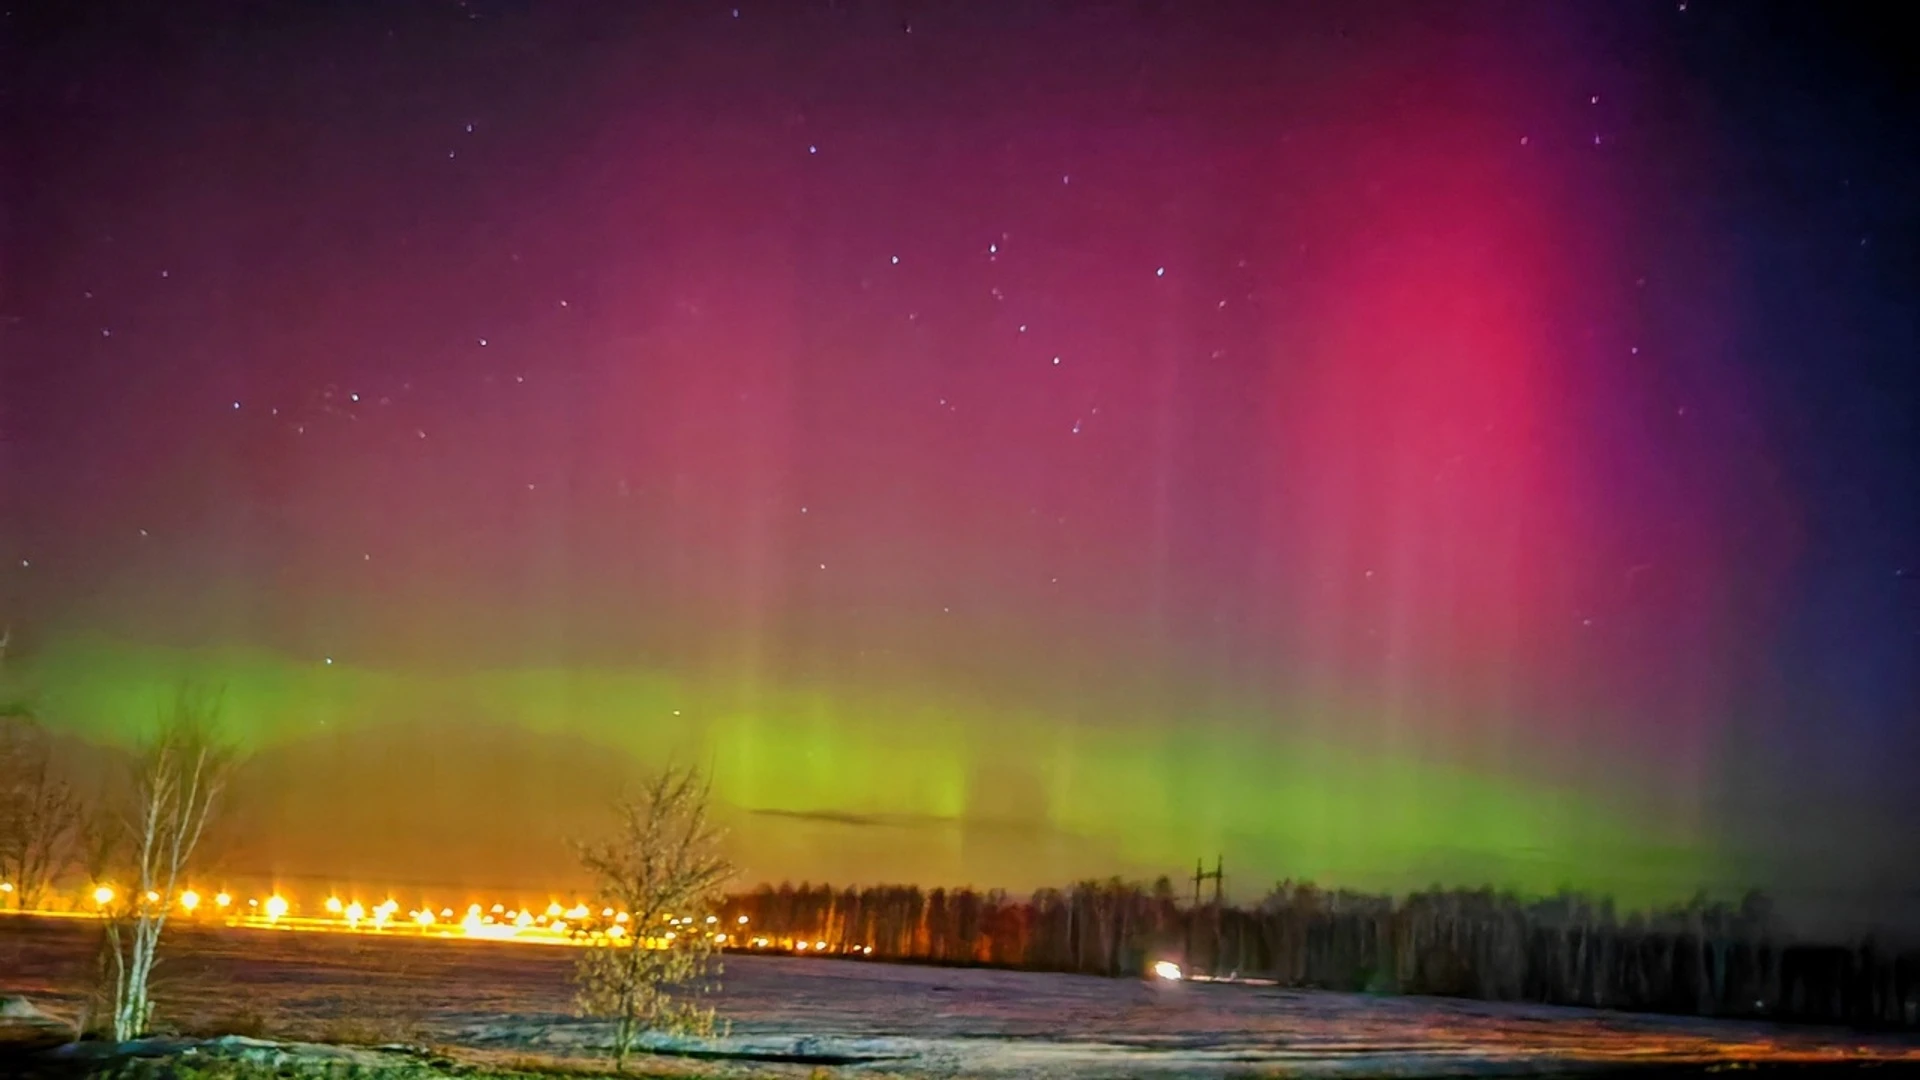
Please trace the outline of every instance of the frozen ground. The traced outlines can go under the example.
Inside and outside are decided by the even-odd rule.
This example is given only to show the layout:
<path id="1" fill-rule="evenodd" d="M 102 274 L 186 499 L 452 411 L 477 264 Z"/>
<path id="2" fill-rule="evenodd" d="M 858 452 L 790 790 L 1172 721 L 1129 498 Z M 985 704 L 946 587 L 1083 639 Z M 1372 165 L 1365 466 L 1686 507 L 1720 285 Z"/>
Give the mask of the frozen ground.
<path id="1" fill-rule="evenodd" d="M 1122 1076 L 1535 1074 L 1591 1066 L 1759 1061 L 1920 1061 L 1920 1041 L 1816 1029 L 1784 1028 L 1542 1007 L 1016 973 L 925 968 L 797 958 L 731 957 L 718 1007 L 732 1022 L 732 1037 L 698 1049 L 912 1076 L 1101 1077 Z M 570 1016 L 570 951 L 550 947 L 269 932 L 182 930 L 156 985 L 163 1016 L 186 1027 L 226 1023 L 252 1015 L 322 1035 L 329 1031 L 376 1031 L 476 1049 L 566 1055 L 588 1052 L 605 1039 L 605 1029 Z M 91 960 L 93 928 L 86 923 L 0 918 L 0 988 L 70 1012 Z"/>

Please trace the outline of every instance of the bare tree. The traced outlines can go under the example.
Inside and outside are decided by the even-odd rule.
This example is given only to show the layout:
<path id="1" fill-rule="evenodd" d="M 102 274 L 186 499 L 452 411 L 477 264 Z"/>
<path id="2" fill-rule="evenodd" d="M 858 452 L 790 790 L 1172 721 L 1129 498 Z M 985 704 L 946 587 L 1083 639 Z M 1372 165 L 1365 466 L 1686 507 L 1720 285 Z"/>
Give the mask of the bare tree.
<path id="1" fill-rule="evenodd" d="M 70 786 L 55 770 L 50 742 L 45 732 L 28 718 L 0 716 L 0 880 L 10 884 L 12 898 L 22 911 L 37 907 L 43 889 L 68 867 L 75 855 L 81 807 Z"/>
<path id="2" fill-rule="evenodd" d="M 131 810 L 122 824 L 124 891 L 113 894 L 103 906 L 109 951 L 108 974 L 111 981 L 112 1035 L 117 1042 L 136 1037 L 148 1031 L 152 1009 L 148 989 L 170 907 L 232 769 L 235 755 L 216 730 L 217 704 L 183 689 L 136 760 Z"/>
<path id="3" fill-rule="evenodd" d="M 616 807 L 617 826 L 611 838 L 581 846 L 582 865 L 595 876 L 599 902 L 627 913 L 629 922 L 613 924 L 591 940 L 576 964 L 577 1003 L 582 1014 L 615 1021 L 615 1067 L 622 1070 L 639 1034 L 649 1031 L 707 1035 L 714 1030 L 714 1011 L 693 1001 L 718 973 L 716 954 L 724 938 L 710 917 L 719 888 L 733 870 L 720 851 L 721 832 L 708 820 L 710 787 L 695 768 L 673 768 L 658 774 L 638 797 L 624 800 Z"/>

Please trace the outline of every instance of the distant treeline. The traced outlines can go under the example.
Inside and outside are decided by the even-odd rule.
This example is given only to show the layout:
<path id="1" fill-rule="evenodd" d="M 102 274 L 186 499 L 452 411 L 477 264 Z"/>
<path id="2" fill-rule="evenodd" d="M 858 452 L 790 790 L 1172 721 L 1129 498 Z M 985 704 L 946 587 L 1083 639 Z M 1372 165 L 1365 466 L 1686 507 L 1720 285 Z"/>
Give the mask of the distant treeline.
<path id="1" fill-rule="evenodd" d="M 1851 1024 L 1872 1027 L 1920 1027 L 1920 951 L 1894 952 L 1866 939 L 1846 947 L 1789 941 L 1778 932 L 1768 899 L 1756 892 L 1737 905 L 1699 900 L 1683 907 L 1619 917 L 1610 902 L 1569 894 L 1534 900 L 1483 890 L 1428 891 L 1397 898 L 1285 882 L 1254 907 L 1183 903 L 1164 878 L 1151 886 L 1115 880 L 1042 891 L 1025 900 L 994 892 L 892 886 L 839 890 L 823 885 L 769 886 L 727 899 L 722 916 L 732 926 L 744 914 L 751 933 L 781 947 L 824 942 L 830 954 L 871 948 L 873 959 L 1129 976 L 1143 974 L 1156 960 L 1174 960 L 1190 973 L 1270 979 L 1284 986 L 1367 992 L 1422 994 L 1685 1014 Z"/>

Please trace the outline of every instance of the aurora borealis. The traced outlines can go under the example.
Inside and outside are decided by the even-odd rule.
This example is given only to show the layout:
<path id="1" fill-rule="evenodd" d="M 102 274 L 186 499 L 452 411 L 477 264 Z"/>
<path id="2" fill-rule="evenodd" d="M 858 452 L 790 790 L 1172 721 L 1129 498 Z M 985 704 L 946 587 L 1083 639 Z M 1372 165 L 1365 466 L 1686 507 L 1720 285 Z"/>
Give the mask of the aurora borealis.
<path id="1" fill-rule="evenodd" d="M 1243 894 L 1287 876 L 1362 888 L 1573 885 L 1640 903 L 1759 883 L 1806 911 L 1885 914 L 1915 887 L 1916 646 L 1912 135 L 1898 121 L 1912 88 L 1840 18 L 1736 5 L 851 3 L 534 5 L 467 3 L 12 14 L 1 416 L 0 616 L 14 628 L 6 672 L 57 730 L 123 743 L 182 678 L 225 687 L 226 719 L 252 752 L 231 860 L 270 873 L 496 882 L 565 872 L 563 844 L 636 766 L 680 759 L 706 763 L 751 877 L 1032 886 L 1084 876 L 1174 874 L 1219 851 Z"/>

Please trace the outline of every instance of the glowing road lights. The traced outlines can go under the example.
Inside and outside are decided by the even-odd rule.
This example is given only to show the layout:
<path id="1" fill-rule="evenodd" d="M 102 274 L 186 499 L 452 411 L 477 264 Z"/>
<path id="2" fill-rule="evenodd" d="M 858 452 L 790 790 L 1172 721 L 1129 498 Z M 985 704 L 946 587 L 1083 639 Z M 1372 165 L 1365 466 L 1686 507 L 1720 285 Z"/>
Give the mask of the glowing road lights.
<path id="1" fill-rule="evenodd" d="M 554 915 L 483 901 L 437 909 L 426 903 L 407 910 L 391 897 L 370 908 L 336 893 L 318 892 L 304 896 L 263 891 L 251 898 L 221 892 L 210 896 L 183 887 L 170 902 L 163 891 L 124 891 L 103 882 L 49 910 L 74 914 L 90 895 L 100 915 L 113 915 L 131 900 L 138 913 L 177 903 L 184 914 L 220 909 L 218 918 L 230 927 L 429 938 L 452 938 L 576 946 L 616 944 L 651 950 L 668 950 L 695 944 L 722 949 L 776 949 L 822 957 L 873 956 L 873 947 L 849 942 L 749 936 L 746 927 L 754 920 L 747 914 L 659 913 L 657 924 L 650 915 L 644 921 L 614 904 L 595 908 L 583 902 L 551 901 L 546 910 Z"/>
<path id="2" fill-rule="evenodd" d="M 1167 981 L 1180 981 L 1183 977 L 1182 970 L 1178 965 L 1170 961 L 1162 960 L 1155 963 L 1151 969 L 1156 978 Z"/>

